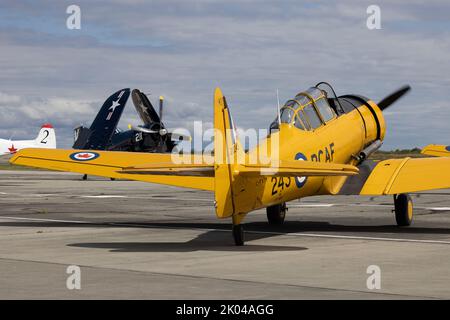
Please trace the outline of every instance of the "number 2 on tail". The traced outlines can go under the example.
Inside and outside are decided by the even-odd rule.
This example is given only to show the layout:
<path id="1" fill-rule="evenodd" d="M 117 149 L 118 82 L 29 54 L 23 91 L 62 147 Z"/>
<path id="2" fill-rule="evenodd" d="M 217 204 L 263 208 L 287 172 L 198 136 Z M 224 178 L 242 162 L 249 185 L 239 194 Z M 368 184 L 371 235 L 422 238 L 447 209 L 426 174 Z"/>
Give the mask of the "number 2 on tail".
<path id="1" fill-rule="evenodd" d="M 44 130 L 45 137 L 42 139 L 40 143 L 45 144 L 47 144 L 46 138 L 47 139 L 49 135 L 49 131 L 48 130 Z"/>

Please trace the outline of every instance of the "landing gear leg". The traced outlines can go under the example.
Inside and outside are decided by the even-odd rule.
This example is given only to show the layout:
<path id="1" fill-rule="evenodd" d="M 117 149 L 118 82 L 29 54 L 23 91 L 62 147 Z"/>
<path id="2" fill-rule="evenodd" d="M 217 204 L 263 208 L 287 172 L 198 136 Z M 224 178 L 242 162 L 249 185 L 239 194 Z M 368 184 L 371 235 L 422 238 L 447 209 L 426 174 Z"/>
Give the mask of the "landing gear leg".
<path id="1" fill-rule="evenodd" d="M 409 194 L 398 194 L 394 195 L 395 215 L 396 221 L 398 226 L 410 226 L 413 220 L 413 202 Z"/>
<path id="2" fill-rule="evenodd" d="M 243 226 L 241 223 L 245 215 L 233 215 L 232 220 L 233 223 L 232 230 L 234 241 L 236 246 L 243 246 L 245 241 L 244 240 L 244 231 Z"/>
<path id="3" fill-rule="evenodd" d="M 234 241 L 236 246 L 243 246 L 244 244 L 244 232 L 242 224 L 236 224 L 238 225 L 233 225 L 232 229 Z"/>
<path id="4" fill-rule="evenodd" d="M 283 203 L 276 205 L 270 206 L 266 208 L 267 218 L 270 225 L 279 225 L 283 224 L 287 210 L 286 204 L 284 201 Z"/>

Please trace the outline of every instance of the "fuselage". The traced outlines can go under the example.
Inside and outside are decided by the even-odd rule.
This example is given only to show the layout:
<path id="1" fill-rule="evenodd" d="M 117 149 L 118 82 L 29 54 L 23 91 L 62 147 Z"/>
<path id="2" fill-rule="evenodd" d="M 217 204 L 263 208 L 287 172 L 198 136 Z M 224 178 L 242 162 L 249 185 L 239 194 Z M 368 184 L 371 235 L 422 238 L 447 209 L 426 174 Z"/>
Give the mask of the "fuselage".
<path id="1" fill-rule="evenodd" d="M 29 148 L 39 148 L 52 149 L 56 148 L 56 136 L 54 128 L 51 124 L 47 123 L 42 126 L 36 138 L 32 140 L 22 140 L 0 139 L 0 155 L 13 154 L 22 149 Z"/>
<path id="2" fill-rule="evenodd" d="M 279 130 L 271 134 L 256 147 L 248 152 L 246 162 L 251 157 L 255 158 L 260 154 L 266 154 L 270 155 L 277 151 L 280 160 L 302 160 L 356 165 L 358 161 L 355 157 L 367 146 L 378 140 L 383 141 L 385 133 L 385 123 L 381 111 L 373 101 L 359 97 L 346 96 L 346 101 L 342 100 L 342 104 L 346 103 L 346 113 L 334 114 L 333 118 L 312 129 L 307 130 L 298 128 L 293 121 L 279 124 Z M 249 178 L 241 184 L 251 186 L 237 195 L 240 212 L 247 212 L 268 206 L 304 197 L 315 195 L 337 194 L 347 179 L 346 177 L 317 177 L 313 176 L 307 177 L 266 177 L 262 176 L 257 178 Z M 274 144 L 279 146 L 274 148 Z"/>
<path id="3" fill-rule="evenodd" d="M 35 140 L 15 140 L 17 141 L 12 140 L 0 139 L 0 154 L 4 155 L 7 154 L 13 154 L 22 149 L 27 148 L 35 148 L 39 147 Z"/>

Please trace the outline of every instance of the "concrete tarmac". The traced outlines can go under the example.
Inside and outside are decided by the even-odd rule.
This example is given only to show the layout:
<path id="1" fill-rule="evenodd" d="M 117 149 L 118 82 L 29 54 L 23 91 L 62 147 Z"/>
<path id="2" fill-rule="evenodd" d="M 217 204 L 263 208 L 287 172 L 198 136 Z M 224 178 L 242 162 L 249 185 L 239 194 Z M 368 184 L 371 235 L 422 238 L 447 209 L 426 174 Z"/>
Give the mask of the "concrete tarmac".
<path id="1" fill-rule="evenodd" d="M 93 177 L 81 182 L 81 175 L 40 171 L 0 171 L 0 299 L 295 299 L 450 299 L 450 189 L 414 194 L 415 214 L 414 226 L 406 228 L 395 227 L 392 197 L 360 197 L 356 196 L 314 197 L 290 202 L 285 225 L 273 228 L 266 223 L 265 209 L 250 213 L 245 220 L 246 246 L 234 247 L 229 220 L 217 220 L 214 213 L 212 193 L 130 181 L 113 181 Z M 81 267 L 80 290 L 67 288 L 67 268 L 72 265 Z M 374 265 L 380 268 L 381 289 L 368 289 L 368 267 Z"/>

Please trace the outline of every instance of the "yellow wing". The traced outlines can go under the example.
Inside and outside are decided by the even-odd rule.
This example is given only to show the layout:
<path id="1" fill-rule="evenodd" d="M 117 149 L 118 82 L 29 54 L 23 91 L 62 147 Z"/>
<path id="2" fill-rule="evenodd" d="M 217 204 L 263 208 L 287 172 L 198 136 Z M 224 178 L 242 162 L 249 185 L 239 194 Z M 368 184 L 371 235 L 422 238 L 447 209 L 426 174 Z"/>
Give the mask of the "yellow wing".
<path id="1" fill-rule="evenodd" d="M 391 159 L 379 162 L 373 169 L 368 176 L 360 192 L 361 195 L 384 195 L 405 193 L 436 189 L 441 189 L 450 188 L 450 157 L 438 157 L 434 158 L 417 158 Z"/>
<path id="2" fill-rule="evenodd" d="M 31 148 L 21 150 L 12 157 L 10 163 L 17 165 L 22 165 L 60 171 L 76 172 L 84 174 L 149 182 L 198 189 L 213 191 L 215 173 L 213 159 L 191 155 L 189 159 L 183 159 L 189 164 L 177 164 L 172 161 L 171 154 L 139 153 L 104 151 L 83 151 L 56 149 L 35 149 Z M 356 167 L 349 165 L 331 164 L 303 161 L 285 161 L 281 160 L 278 167 L 273 167 L 266 165 L 240 165 L 236 167 L 235 175 L 240 174 L 247 176 L 332 176 L 336 175 L 341 176 L 355 175 L 359 172 Z"/>
<path id="3" fill-rule="evenodd" d="M 450 157 L 450 146 L 438 145 L 437 145 L 432 144 L 427 146 L 422 149 L 421 153 L 426 155 L 435 156 Z"/>
<path id="4" fill-rule="evenodd" d="M 280 160 L 278 166 L 274 167 L 268 165 L 254 164 L 256 165 L 247 164 L 238 166 L 238 173 L 247 176 L 289 176 L 293 177 L 300 176 L 349 176 L 358 174 L 359 171 L 357 167 L 350 165 L 342 164 L 324 163 L 308 161 L 300 161 Z"/>
<path id="5" fill-rule="evenodd" d="M 281 160 L 278 166 L 275 167 L 267 165 L 256 164 L 252 165 L 246 164 L 238 165 L 233 173 L 235 176 L 239 175 L 251 177 L 268 176 L 290 176 L 294 177 L 299 176 L 349 176 L 358 174 L 359 170 L 356 166 L 341 164 L 323 163 L 307 161 L 287 161 Z M 147 175 L 166 175 L 189 176 L 196 176 L 215 177 L 214 165 L 204 164 L 187 164 L 159 163 L 152 163 L 140 166 L 127 167 L 117 172 L 121 173 Z"/>
<path id="6" fill-rule="evenodd" d="M 172 161 L 171 154 L 143 153 L 138 153 L 107 151 L 92 151 L 88 150 L 84 151 L 56 149 L 34 149 L 30 148 L 21 150 L 10 159 L 11 164 L 22 165 L 60 171 L 76 172 L 84 174 L 101 176 L 114 178 L 135 180 L 176 186 L 197 189 L 214 191 L 214 177 L 202 175 L 185 175 L 181 176 L 167 173 L 171 175 L 154 175 L 142 174 L 139 172 L 143 166 L 150 164 L 165 166 Z M 201 157 L 194 158 L 193 154 L 188 162 L 195 163 L 206 159 Z M 208 166 L 203 162 L 195 165 L 204 168 Z M 185 170 L 190 166 L 179 165 L 180 169 Z M 136 167 L 135 172 L 128 173 L 132 167 Z"/>

